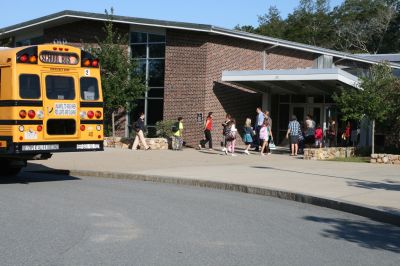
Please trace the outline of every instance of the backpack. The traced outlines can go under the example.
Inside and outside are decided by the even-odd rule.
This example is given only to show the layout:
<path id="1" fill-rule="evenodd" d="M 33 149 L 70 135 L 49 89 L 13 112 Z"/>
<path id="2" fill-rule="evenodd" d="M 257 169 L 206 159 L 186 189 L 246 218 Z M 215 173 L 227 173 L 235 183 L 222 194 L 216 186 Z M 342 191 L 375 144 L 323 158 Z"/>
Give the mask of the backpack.
<path id="1" fill-rule="evenodd" d="M 171 129 L 172 132 L 175 133 L 179 131 L 179 122 L 175 122 Z"/>
<path id="2" fill-rule="evenodd" d="M 236 135 L 236 132 L 235 132 L 230 129 L 232 128 L 227 126 L 225 132 L 225 136 L 226 140 L 230 141 L 235 139 Z"/>

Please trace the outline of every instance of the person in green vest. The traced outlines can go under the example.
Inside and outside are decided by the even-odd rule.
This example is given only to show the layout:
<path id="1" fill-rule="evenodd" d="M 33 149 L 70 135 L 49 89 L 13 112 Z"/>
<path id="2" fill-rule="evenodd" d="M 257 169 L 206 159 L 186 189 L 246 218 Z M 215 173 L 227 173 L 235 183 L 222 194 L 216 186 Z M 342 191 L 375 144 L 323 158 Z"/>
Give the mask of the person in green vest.
<path id="1" fill-rule="evenodd" d="M 177 122 L 173 125 L 172 129 L 173 137 L 172 146 L 173 150 L 182 150 L 183 144 L 183 132 L 184 128 L 183 123 L 183 119 L 182 117 L 178 117 Z"/>

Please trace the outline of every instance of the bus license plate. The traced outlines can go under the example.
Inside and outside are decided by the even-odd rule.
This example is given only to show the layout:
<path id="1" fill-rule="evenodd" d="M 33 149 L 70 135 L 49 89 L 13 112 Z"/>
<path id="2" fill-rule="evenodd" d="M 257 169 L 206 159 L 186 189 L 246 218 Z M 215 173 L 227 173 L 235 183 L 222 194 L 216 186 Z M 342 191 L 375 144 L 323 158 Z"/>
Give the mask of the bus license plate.
<path id="1" fill-rule="evenodd" d="M 100 144 L 77 144 L 77 147 L 75 147 L 79 150 L 92 149 L 100 149 Z"/>
<path id="2" fill-rule="evenodd" d="M 51 150 L 58 150 L 59 148 L 59 144 L 46 144 L 42 145 L 22 145 L 22 151 L 34 151 Z"/>

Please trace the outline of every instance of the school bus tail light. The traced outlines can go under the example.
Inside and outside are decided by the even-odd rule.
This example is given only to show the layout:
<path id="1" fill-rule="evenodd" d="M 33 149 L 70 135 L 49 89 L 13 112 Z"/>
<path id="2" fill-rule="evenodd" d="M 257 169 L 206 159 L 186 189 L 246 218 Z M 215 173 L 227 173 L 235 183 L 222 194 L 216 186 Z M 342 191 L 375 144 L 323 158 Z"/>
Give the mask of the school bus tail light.
<path id="1" fill-rule="evenodd" d="M 99 119 L 103 116 L 102 115 L 101 111 L 96 111 L 95 113 L 95 117 L 98 119 Z"/>
<path id="2" fill-rule="evenodd" d="M 83 66 L 86 67 L 87 67 L 91 66 L 91 62 L 90 59 L 84 59 L 82 63 Z"/>
<path id="3" fill-rule="evenodd" d="M 36 114 L 34 110 L 29 110 L 28 113 L 28 117 L 32 119 L 35 118 Z"/>
<path id="4" fill-rule="evenodd" d="M 43 130 L 43 127 L 40 125 L 37 126 L 37 131 L 40 132 Z"/>
<path id="5" fill-rule="evenodd" d="M 81 125 L 80 128 L 81 131 L 85 131 L 86 127 L 85 129 L 85 125 Z"/>
<path id="6" fill-rule="evenodd" d="M 38 63 L 38 59 L 37 54 L 38 56 L 38 51 L 37 46 L 34 46 L 27 48 L 20 51 L 16 54 L 17 62 L 17 63 L 30 64 L 36 64 Z"/>
<path id="7" fill-rule="evenodd" d="M 87 112 L 87 115 L 89 119 L 92 119 L 94 116 L 94 112 L 90 110 L 90 111 Z"/>
<path id="8" fill-rule="evenodd" d="M 98 59 L 95 59 L 91 62 L 91 66 L 97 68 L 99 64 L 99 60 Z"/>
<path id="9" fill-rule="evenodd" d="M 27 114 L 25 110 L 21 110 L 19 113 L 20 118 L 24 119 L 25 117 L 26 119 Z"/>

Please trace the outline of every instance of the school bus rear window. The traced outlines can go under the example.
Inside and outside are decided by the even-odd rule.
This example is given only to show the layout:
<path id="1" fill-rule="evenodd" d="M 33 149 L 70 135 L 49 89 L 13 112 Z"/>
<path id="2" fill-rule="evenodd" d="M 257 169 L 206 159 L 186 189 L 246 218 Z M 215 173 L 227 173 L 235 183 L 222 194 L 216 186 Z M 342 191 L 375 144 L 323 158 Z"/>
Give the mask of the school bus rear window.
<path id="1" fill-rule="evenodd" d="M 97 100 L 99 99 L 99 95 L 98 82 L 96 78 L 86 77 L 82 77 L 80 80 L 81 99 L 84 100 Z"/>
<path id="2" fill-rule="evenodd" d="M 48 99 L 57 100 L 74 100 L 75 98 L 75 90 L 74 81 L 73 77 L 57 76 L 47 76 L 46 79 L 46 95 Z"/>
<path id="3" fill-rule="evenodd" d="M 21 74 L 19 77 L 19 90 L 20 98 L 25 99 L 37 99 L 41 97 L 39 76 L 38 75 L 30 74 Z"/>

